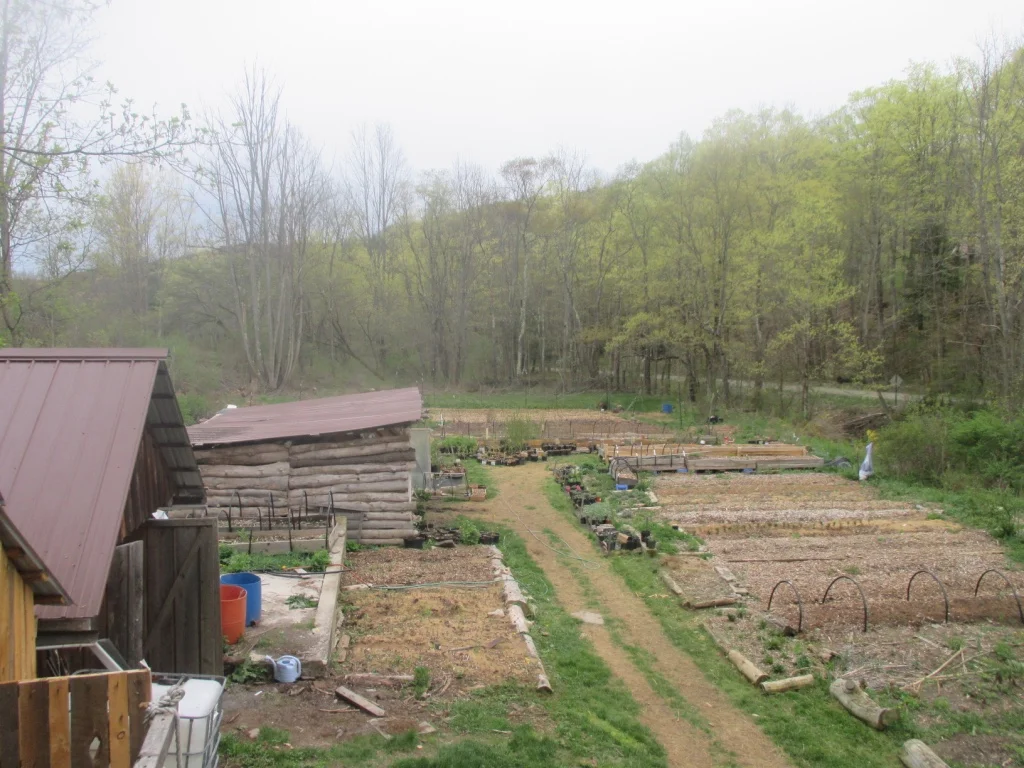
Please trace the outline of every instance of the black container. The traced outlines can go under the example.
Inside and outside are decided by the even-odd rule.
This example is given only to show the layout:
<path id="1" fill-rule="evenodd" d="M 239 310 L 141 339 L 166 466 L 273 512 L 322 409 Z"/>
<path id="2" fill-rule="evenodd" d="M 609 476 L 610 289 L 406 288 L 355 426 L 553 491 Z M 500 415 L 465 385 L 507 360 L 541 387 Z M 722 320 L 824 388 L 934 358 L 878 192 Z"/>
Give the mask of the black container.
<path id="1" fill-rule="evenodd" d="M 426 539 L 420 536 L 416 536 L 412 537 L 403 538 L 404 548 L 411 549 L 423 549 Z"/>
<path id="2" fill-rule="evenodd" d="M 641 540 L 645 541 L 645 542 L 650 538 L 651 532 L 650 530 L 642 530 L 641 533 Z"/>
<path id="3" fill-rule="evenodd" d="M 480 534 L 479 542 L 482 544 L 494 545 L 498 543 L 499 539 L 499 534 L 495 532 L 486 532 Z"/>

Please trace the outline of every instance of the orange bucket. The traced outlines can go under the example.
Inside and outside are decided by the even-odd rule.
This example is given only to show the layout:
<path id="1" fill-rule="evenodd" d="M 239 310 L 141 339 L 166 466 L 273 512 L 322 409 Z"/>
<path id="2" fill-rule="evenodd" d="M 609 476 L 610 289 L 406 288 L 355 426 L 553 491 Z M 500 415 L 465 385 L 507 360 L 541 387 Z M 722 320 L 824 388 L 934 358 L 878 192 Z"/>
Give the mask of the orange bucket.
<path id="1" fill-rule="evenodd" d="M 228 644 L 235 644 L 244 635 L 247 594 L 244 588 L 234 585 L 225 585 L 220 585 L 222 635 Z"/>

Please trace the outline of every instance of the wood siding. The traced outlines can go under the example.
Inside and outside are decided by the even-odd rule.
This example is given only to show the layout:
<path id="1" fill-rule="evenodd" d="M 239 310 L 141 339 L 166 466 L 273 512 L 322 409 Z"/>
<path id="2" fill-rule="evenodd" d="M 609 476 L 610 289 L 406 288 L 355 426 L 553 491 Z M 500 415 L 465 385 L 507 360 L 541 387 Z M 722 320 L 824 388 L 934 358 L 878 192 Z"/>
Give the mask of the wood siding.
<path id="1" fill-rule="evenodd" d="M 161 453 L 147 428 L 143 435 L 137 457 L 127 501 L 124 512 L 121 535 L 122 540 L 143 525 L 159 507 L 169 505 L 172 501 L 176 490 L 173 484 L 172 474 L 168 470 Z"/>
<path id="2" fill-rule="evenodd" d="M 6 554 L 0 548 L 0 683 L 34 678 L 36 674 L 36 624 L 33 593 L 9 560 Z"/>

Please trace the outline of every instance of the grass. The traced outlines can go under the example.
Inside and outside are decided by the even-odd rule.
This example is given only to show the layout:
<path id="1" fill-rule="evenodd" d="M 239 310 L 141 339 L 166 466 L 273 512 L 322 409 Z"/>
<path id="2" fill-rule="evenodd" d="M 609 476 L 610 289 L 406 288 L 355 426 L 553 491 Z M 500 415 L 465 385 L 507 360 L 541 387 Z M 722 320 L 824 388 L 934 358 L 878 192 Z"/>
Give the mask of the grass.
<path id="1" fill-rule="evenodd" d="M 277 554 L 256 553 L 250 554 L 233 551 L 230 547 L 221 546 L 219 554 L 222 573 L 277 571 L 287 568 L 302 568 L 308 571 L 325 571 L 330 562 L 330 554 L 326 549 L 313 552 L 296 552 Z"/>
<path id="2" fill-rule="evenodd" d="M 231 734 L 225 734 L 221 739 L 220 754 L 228 765 L 240 768 L 325 768 L 338 765 L 353 766 L 375 766 L 386 765 L 390 759 L 399 754 L 413 751 L 425 741 L 429 744 L 429 738 L 420 737 L 415 731 L 409 731 L 386 739 L 381 735 L 359 736 L 326 749 L 310 748 L 291 748 L 289 744 L 290 735 L 287 731 L 261 726 L 256 740 L 250 740 Z"/>
<path id="3" fill-rule="evenodd" d="M 504 410 L 527 409 L 553 409 L 598 410 L 600 402 L 607 401 L 613 406 L 617 405 L 628 411 L 645 412 L 659 412 L 664 402 L 673 402 L 672 398 L 661 395 L 640 396 L 635 392 L 616 392 L 608 393 L 597 391 L 561 394 L 542 390 L 534 391 L 525 390 L 516 392 L 472 393 L 432 393 L 424 396 L 426 406 L 433 409 L 487 409 Z"/>
<path id="4" fill-rule="evenodd" d="M 918 734 L 902 723 L 885 733 L 872 731 L 856 720 L 831 699 L 825 682 L 819 680 L 814 687 L 797 692 L 766 697 L 748 683 L 722 655 L 700 626 L 699 621 L 693 613 L 681 610 L 674 602 L 650 597 L 664 590 L 657 574 L 658 562 L 643 558 L 615 557 L 612 567 L 623 577 L 630 589 L 642 597 L 672 643 L 692 657 L 710 681 L 723 690 L 736 707 L 753 715 L 764 730 L 798 765 L 816 768 L 845 768 L 854 765 L 864 768 L 892 768 L 898 744 Z"/>

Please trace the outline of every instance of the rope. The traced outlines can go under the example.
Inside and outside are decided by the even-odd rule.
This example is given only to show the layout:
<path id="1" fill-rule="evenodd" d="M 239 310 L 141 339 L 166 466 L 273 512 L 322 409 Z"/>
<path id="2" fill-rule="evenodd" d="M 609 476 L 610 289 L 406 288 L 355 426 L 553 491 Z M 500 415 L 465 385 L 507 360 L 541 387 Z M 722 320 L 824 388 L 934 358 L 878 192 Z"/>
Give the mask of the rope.
<path id="1" fill-rule="evenodd" d="M 174 716 L 177 726 L 178 704 L 185 695 L 184 680 L 177 683 L 172 687 L 162 696 L 158 702 L 152 701 L 148 702 L 144 720 L 147 726 L 153 718 L 160 714 L 168 714 Z"/>

